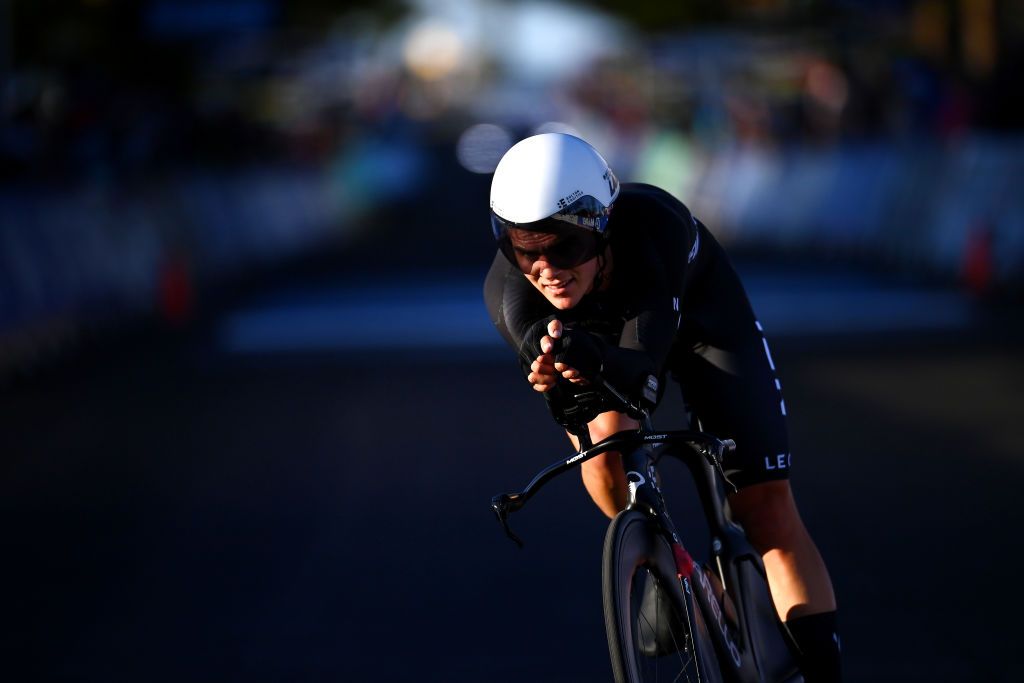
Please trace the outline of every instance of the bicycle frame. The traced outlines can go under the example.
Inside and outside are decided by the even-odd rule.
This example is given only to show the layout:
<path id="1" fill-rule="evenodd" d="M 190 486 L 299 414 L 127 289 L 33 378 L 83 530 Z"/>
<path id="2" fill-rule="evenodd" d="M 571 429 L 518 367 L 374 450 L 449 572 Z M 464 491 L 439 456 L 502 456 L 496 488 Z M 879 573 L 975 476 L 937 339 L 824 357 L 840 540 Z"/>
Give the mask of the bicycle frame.
<path id="1" fill-rule="evenodd" d="M 694 449 L 692 433 L 648 433 L 645 438 L 662 444 L 658 453 L 649 448 L 638 448 L 624 457 L 630 491 L 628 509 L 639 509 L 659 520 L 658 525 L 676 556 L 677 570 L 684 591 L 691 591 L 708 622 L 708 629 L 718 653 L 720 663 L 735 681 L 802 681 L 796 670 L 769 592 L 764 568 L 760 556 L 747 540 L 741 528 L 728 519 L 726 497 L 719 455 Z M 675 457 L 687 467 L 695 483 L 711 536 L 711 558 L 715 575 L 721 586 L 720 591 L 716 589 L 702 567 L 694 561 L 684 546 L 668 513 L 656 477 L 656 464 L 663 457 Z M 735 612 L 735 623 L 727 616 L 731 610 Z M 679 445 L 690 446 L 682 451 Z"/>
<path id="2" fill-rule="evenodd" d="M 721 456 L 735 444 L 695 431 L 651 432 L 649 420 L 644 419 L 644 428 L 617 433 L 593 446 L 585 434 L 581 436 L 581 446 L 588 446 L 570 458 L 557 462 L 541 471 L 522 492 L 495 496 L 491 504 L 509 537 L 522 547 L 522 542 L 509 528 L 508 515 L 522 507 L 542 486 L 555 477 L 605 452 L 621 452 L 629 486 L 628 508 L 640 510 L 654 519 L 672 549 L 683 590 L 692 593 L 704 615 L 724 672 L 730 679 L 743 682 L 768 681 L 803 681 L 793 662 L 790 646 L 775 611 L 760 556 L 748 542 L 742 529 L 728 518 Z M 703 569 L 686 550 L 668 513 L 657 480 L 656 467 L 659 459 L 674 456 L 686 465 L 695 483 L 709 528 L 715 574 L 723 589 L 720 597 Z M 727 615 L 732 607 L 735 611 L 736 623 L 732 625 Z"/>

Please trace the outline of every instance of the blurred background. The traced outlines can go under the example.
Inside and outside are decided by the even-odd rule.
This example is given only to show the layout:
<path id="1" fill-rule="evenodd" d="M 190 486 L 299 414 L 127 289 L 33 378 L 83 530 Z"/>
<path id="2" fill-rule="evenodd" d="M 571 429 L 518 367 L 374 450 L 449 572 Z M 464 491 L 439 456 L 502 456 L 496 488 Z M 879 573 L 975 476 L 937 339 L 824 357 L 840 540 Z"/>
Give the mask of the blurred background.
<path id="1" fill-rule="evenodd" d="M 602 520 L 576 481 L 558 482 L 521 517 L 528 548 L 517 553 L 489 515 L 489 496 L 519 487 L 568 447 L 487 319 L 480 288 L 494 251 L 486 216 L 490 174 L 506 148 L 535 131 L 574 131 L 603 151 L 621 180 L 656 183 L 682 199 L 730 251 L 772 343 L 790 413 L 798 501 L 835 577 L 850 680 L 1010 680 L 1022 599 L 1013 585 L 1014 530 L 1024 517 L 1013 501 L 1022 468 L 1024 235 L 1024 3 L 1019 0 L 760 0 L 618 1 L 388 0 L 371 4 L 314 0 L 0 0 L 0 503 L 4 516 L 5 661 L 18 680 L 609 680 L 599 596 Z M 670 425 L 681 411 L 670 397 L 657 416 Z"/>

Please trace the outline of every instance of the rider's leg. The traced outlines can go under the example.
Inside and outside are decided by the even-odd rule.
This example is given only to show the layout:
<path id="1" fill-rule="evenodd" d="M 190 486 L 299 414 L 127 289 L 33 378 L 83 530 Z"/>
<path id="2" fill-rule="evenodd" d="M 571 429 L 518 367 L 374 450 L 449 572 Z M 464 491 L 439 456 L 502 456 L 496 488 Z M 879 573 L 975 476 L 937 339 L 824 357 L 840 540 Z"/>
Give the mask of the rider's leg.
<path id="1" fill-rule="evenodd" d="M 752 485 L 730 496 L 729 502 L 733 518 L 743 526 L 750 541 L 763 556 L 776 609 L 783 620 L 815 613 L 835 610 L 836 604 L 828 571 L 798 512 L 789 482 L 784 479 Z"/>
<path id="2" fill-rule="evenodd" d="M 762 554 L 774 603 L 781 619 L 786 622 L 804 656 L 802 666 L 808 681 L 839 681 L 839 645 L 835 619 L 836 603 L 828 571 L 798 512 L 788 481 L 781 480 L 752 485 L 732 495 L 729 500 L 733 518 L 743 526 L 751 543 Z"/>
<path id="3" fill-rule="evenodd" d="M 581 469 L 584 486 L 600 510 L 611 519 L 626 506 L 628 488 L 620 454 L 616 452 L 609 452 L 598 456 L 582 464 Z M 637 421 L 621 413 L 607 412 L 599 415 L 588 424 L 590 436 L 595 443 L 619 431 L 636 429 L 640 426 Z M 579 448 L 578 440 L 571 433 L 569 436 L 575 448 Z"/>

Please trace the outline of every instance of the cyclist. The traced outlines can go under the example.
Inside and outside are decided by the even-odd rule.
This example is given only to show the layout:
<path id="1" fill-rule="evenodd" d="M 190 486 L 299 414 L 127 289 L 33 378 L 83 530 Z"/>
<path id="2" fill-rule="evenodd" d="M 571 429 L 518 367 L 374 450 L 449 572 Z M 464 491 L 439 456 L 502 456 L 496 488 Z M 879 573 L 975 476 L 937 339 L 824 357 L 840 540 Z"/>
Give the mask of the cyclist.
<path id="1" fill-rule="evenodd" d="M 660 399 L 666 373 L 676 378 L 707 431 L 735 440 L 737 448 L 725 463 L 726 472 L 739 490 L 729 498 L 731 511 L 763 558 L 776 608 L 800 648 L 801 666 L 808 681 L 838 681 L 840 676 L 835 597 L 827 570 L 799 515 L 788 480 L 791 465 L 782 394 L 769 348 L 736 273 L 707 228 L 680 202 L 662 189 L 643 184 L 620 184 L 602 156 L 583 139 L 558 132 L 527 137 L 508 150 L 494 172 L 490 197 L 492 231 L 500 245 L 483 287 L 492 322 L 519 355 L 524 374 L 534 390 L 543 394 L 555 420 L 568 427 L 583 408 L 588 376 L 598 373 L 637 402 L 653 408 Z M 620 453 L 609 453 L 586 462 L 582 468 L 583 483 L 599 509 L 611 518 L 625 506 L 627 488 Z M 639 428 L 638 422 L 624 414 L 610 411 L 587 416 L 589 433 L 595 442 L 621 430 Z"/>

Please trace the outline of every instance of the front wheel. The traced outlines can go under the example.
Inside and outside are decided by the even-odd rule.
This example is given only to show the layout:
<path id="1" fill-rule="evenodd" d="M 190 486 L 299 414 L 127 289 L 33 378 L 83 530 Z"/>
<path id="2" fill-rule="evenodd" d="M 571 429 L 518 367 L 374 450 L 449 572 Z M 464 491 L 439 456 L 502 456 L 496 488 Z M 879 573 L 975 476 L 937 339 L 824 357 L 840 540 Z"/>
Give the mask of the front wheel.
<path id="1" fill-rule="evenodd" d="M 692 594 L 678 576 L 671 548 L 648 517 L 636 511 L 623 511 L 613 520 L 606 535 L 603 560 L 603 594 L 605 622 L 614 679 L 618 683 L 650 683 L 658 681 L 719 682 L 722 677 L 704 622 L 697 610 Z"/>

